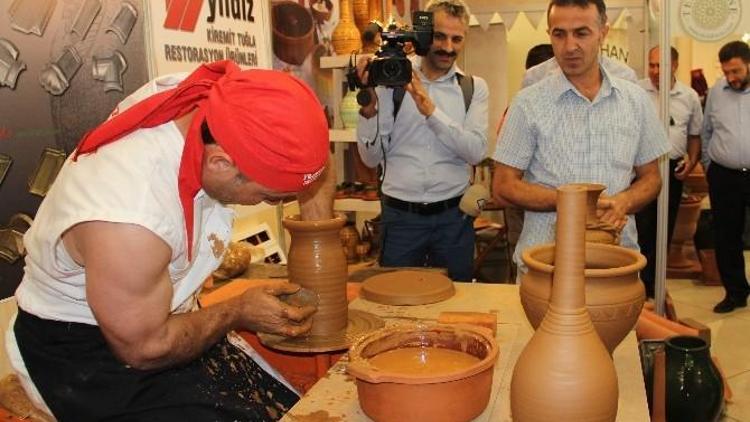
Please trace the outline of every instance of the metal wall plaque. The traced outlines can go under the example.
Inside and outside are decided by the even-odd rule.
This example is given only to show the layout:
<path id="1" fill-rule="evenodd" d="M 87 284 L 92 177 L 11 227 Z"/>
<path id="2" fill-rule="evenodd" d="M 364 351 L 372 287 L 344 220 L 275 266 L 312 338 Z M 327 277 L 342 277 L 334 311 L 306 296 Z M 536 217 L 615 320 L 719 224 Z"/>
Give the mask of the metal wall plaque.
<path id="1" fill-rule="evenodd" d="M 83 40 L 89 30 L 94 20 L 100 11 L 101 9 L 101 0 L 85 0 L 81 5 L 78 11 L 73 25 L 70 31 L 79 35 Z"/>
<path id="2" fill-rule="evenodd" d="M 10 217 L 7 227 L 0 227 L 0 258 L 11 264 L 12 264 L 21 257 L 25 255 L 26 251 L 23 242 L 23 236 L 30 227 L 33 221 L 27 214 L 19 213 Z"/>
<path id="3" fill-rule="evenodd" d="M 51 186 L 64 163 L 66 158 L 65 152 L 57 149 L 46 147 L 42 153 L 37 167 L 29 181 L 29 192 L 36 195 L 44 197 Z"/>
<path id="4" fill-rule="evenodd" d="M 14 0 L 8 10 L 12 28 L 23 33 L 29 34 L 32 33 L 41 37 L 43 35 L 51 16 L 54 11 L 56 4 L 56 0 Z"/>
<path id="5" fill-rule="evenodd" d="M 2 183 L 12 163 L 12 157 L 8 156 L 8 155 L 0 153 L 0 185 L 2 185 Z"/>

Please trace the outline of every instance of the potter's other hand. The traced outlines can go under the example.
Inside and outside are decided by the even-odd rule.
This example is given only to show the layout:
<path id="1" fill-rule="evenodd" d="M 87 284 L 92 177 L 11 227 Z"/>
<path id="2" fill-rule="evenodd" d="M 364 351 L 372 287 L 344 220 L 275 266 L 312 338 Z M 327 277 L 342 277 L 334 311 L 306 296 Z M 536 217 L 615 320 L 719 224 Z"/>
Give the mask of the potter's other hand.
<path id="1" fill-rule="evenodd" d="M 278 296 L 285 294 L 292 294 L 301 289 L 299 285 L 281 281 L 269 281 L 247 289 L 239 298 L 242 315 L 242 323 L 244 328 L 253 331 L 281 335 L 291 337 L 297 336 L 307 333 L 312 325 L 311 317 L 317 309 L 312 306 L 304 306 L 300 307 L 287 304 L 279 300 Z"/>
<path id="2" fill-rule="evenodd" d="M 624 192 L 610 197 L 603 195 L 600 198 L 597 203 L 597 214 L 601 222 L 612 226 L 619 230 L 623 229 L 627 222 L 627 211 L 630 207 L 629 201 L 627 196 Z"/>
<path id="3" fill-rule="evenodd" d="M 417 73 L 413 69 L 412 74 L 412 81 L 404 87 L 410 93 L 415 102 L 417 108 L 422 115 L 429 118 L 435 110 L 435 106 L 425 89 Z"/>

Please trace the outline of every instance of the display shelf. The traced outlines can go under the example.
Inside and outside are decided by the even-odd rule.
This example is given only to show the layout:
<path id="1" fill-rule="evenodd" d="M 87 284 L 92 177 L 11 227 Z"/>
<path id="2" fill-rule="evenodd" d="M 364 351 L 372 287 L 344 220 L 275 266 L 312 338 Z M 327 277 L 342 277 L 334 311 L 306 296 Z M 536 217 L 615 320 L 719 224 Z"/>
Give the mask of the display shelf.
<path id="1" fill-rule="evenodd" d="M 346 54 L 345 55 L 329 56 L 324 56 L 320 57 L 320 69 L 327 69 L 344 68 L 348 66 L 350 59 L 350 55 Z M 372 54 L 356 54 L 356 58 L 363 57 L 372 57 Z"/>
<path id="2" fill-rule="evenodd" d="M 339 143 L 356 143 L 356 129 L 330 129 L 329 132 L 329 136 L 330 142 Z"/>

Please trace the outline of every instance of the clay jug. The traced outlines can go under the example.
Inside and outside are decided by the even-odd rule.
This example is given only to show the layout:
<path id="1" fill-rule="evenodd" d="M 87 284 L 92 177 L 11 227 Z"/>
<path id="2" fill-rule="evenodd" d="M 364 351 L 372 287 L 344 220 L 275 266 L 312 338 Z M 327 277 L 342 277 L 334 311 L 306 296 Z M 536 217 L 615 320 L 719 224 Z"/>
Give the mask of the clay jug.
<path id="1" fill-rule="evenodd" d="M 513 420 L 518 422 L 537 421 L 614 421 L 617 413 L 618 399 L 617 377 L 612 359 L 595 331 L 585 305 L 584 282 L 586 208 L 586 188 L 579 185 L 564 185 L 557 189 L 557 204 L 558 222 L 556 226 L 555 271 L 549 309 L 541 324 L 521 353 L 515 365 L 511 382 L 511 411 Z"/>
<path id="2" fill-rule="evenodd" d="M 335 53 L 341 55 L 347 55 L 360 50 L 362 46 L 360 37 L 360 33 L 355 24 L 352 9 L 352 0 L 340 0 L 339 22 L 332 34 L 332 43 Z"/>
<path id="3" fill-rule="evenodd" d="M 368 7 L 369 19 L 372 20 L 383 21 L 382 10 L 382 4 L 381 0 L 368 0 Z"/>
<path id="4" fill-rule="evenodd" d="M 289 281 L 316 292 L 319 300 L 318 309 L 314 316 L 310 335 L 331 335 L 347 328 L 348 312 L 346 295 L 347 265 L 339 234 L 347 220 L 342 215 L 338 215 L 331 220 L 302 221 L 299 216 L 286 217 L 283 221 L 283 225 L 292 236 L 288 258 L 288 269 Z"/>
<path id="5" fill-rule="evenodd" d="M 348 263 L 353 263 L 357 261 L 358 257 L 357 250 L 357 246 L 360 242 L 360 238 L 357 229 L 353 223 L 348 223 L 340 230 L 340 237 L 342 246 Z"/>
<path id="6" fill-rule="evenodd" d="M 708 344 L 702 338 L 691 336 L 676 336 L 667 339 L 665 343 L 666 358 L 665 377 L 665 398 L 666 418 L 667 422 L 706 422 L 715 421 L 720 418 L 723 404 L 723 383 L 718 371 L 710 357 Z"/>
<path id="7" fill-rule="evenodd" d="M 600 221 L 597 215 L 597 202 L 601 194 L 606 189 L 605 185 L 592 183 L 580 184 L 587 189 L 587 194 L 586 233 L 586 241 L 595 243 L 618 244 L 620 231 L 616 228 Z"/>

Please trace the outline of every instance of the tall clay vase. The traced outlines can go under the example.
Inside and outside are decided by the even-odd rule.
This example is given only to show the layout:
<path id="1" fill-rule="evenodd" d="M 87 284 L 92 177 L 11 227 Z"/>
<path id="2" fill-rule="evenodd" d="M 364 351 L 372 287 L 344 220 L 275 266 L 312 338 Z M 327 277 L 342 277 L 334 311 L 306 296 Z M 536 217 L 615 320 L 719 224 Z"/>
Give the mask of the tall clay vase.
<path id="1" fill-rule="evenodd" d="M 352 0 L 340 0 L 339 22 L 332 34 L 331 40 L 335 53 L 341 55 L 347 55 L 360 50 L 362 46 L 360 32 L 355 24 L 352 9 Z"/>
<path id="2" fill-rule="evenodd" d="M 617 377 L 612 359 L 595 331 L 585 305 L 584 283 L 586 196 L 586 188 L 579 185 L 565 185 L 558 188 L 557 201 L 558 222 L 556 227 L 555 274 L 549 309 L 543 321 L 523 350 L 516 363 L 511 382 L 511 411 L 514 422 L 540 421 L 614 421 L 617 413 L 618 399 Z"/>
<path id="3" fill-rule="evenodd" d="M 665 396 L 666 418 L 667 422 L 706 422 L 717 421 L 720 416 L 723 404 L 723 383 L 718 371 L 711 359 L 708 345 L 702 338 L 690 336 L 676 336 L 667 339 L 665 343 L 666 357 L 666 377 Z"/>
<path id="4" fill-rule="evenodd" d="M 318 309 L 313 316 L 313 325 L 309 334 L 323 336 L 337 333 L 347 328 L 348 314 L 346 292 L 347 264 L 339 233 L 346 222 L 344 216 L 338 215 L 331 220 L 302 221 L 299 216 L 288 217 L 283 220 L 283 225 L 291 234 L 291 241 L 288 262 L 289 281 L 316 292 L 319 300 Z"/>
<path id="5" fill-rule="evenodd" d="M 353 17 L 356 25 L 360 33 L 364 31 L 366 27 L 370 20 L 369 15 L 369 6 L 368 4 L 369 0 L 353 0 L 352 7 L 353 5 Z"/>

